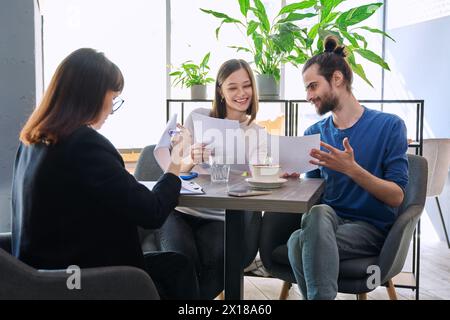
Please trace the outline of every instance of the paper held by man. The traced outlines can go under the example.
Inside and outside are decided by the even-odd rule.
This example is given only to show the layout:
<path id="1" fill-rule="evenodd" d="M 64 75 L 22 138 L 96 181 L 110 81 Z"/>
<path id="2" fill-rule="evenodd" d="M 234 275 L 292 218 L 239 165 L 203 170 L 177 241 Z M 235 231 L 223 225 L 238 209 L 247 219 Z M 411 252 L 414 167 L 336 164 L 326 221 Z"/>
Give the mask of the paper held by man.
<path id="1" fill-rule="evenodd" d="M 320 149 L 320 134 L 298 137 L 277 136 L 268 134 L 263 130 L 242 130 L 239 125 L 239 121 L 215 118 L 193 113 L 192 117 L 194 125 L 194 139 L 193 143 L 202 143 L 213 150 L 216 161 L 221 161 L 227 164 L 236 165 L 263 164 L 267 164 L 267 159 L 270 159 L 270 164 L 276 164 L 280 165 L 282 173 L 304 173 L 318 168 L 309 162 L 313 158 L 309 155 L 312 148 Z M 171 137 L 169 133 L 172 130 L 176 130 L 177 114 L 174 114 L 170 119 L 167 124 L 157 146 L 155 147 L 154 154 L 156 160 L 162 169 L 166 170 L 170 162 L 170 143 Z M 264 158 L 260 155 L 263 148 Z M 253 158 L 252 154 L 258 154 Z"/>

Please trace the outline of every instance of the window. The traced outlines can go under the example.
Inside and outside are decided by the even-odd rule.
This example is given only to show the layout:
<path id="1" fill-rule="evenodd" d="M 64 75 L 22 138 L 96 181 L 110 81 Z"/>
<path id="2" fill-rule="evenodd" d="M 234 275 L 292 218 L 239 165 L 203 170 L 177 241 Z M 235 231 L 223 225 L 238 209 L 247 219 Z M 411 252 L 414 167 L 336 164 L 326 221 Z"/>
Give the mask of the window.
<path id="1" fill-rule="evenodd" d="M 186 60 L 194 60 L 197 64 L 207 52 L 212 52 L 209 65 L 211 69 L 210 76 L 215 79 L 218 70 L 223 62 L 236 58 L 245 60 L 252 64 L 253 58 L 252 54 L 237 51 L 227 46 L 246 46 L 247 37 L 245 30 L 240 31 L 233 24 L 226 24 L 222 26 L 219 36 L 219 42 L 216 38 L 215 29 L 220 25 L 220 20 L 199 10 L 202 8 L 225 13 L 234 18 L 243 19 L 238 2 L 234 0 L 224 1 L 193 0 L 189 1 L 181 0 L 171 0 L 171 63 L 176 67 Z M 284 112 L 284 104 L 277 105 L 273 104 L 261 104 L 257 119 L 259 121 L 279 121 L 280 112 Z M 281 1 L 263 1 L 270 21 L 274 18 L 281 8 Z M 190 98 L 189 89 L 171 88 L 171 98 Z M 210 84 L 208 88 L 208 99 L 214 99 L 214 85 Z M 186 114 L 199 105 L 190 104 Z M 210 104 L 202 106 L 208 108 Z M 284 132 L 283 126 L 279 129 Z M 284 120 L 281 125 L 284 126 Z"/>
<path id="2" fill-rule="evenodd" d="M 44 18 L 44 61 L 45 85 L 47 86 L 58 64 L 71 52 L 82 47 L 91 47 L 105 53 L 106 56 L 119 66 L 125 76 L 125 88 L 121 95 L 126 101 L 123 107 L 106 121 L 100 132 L 110 139 L 116 148 L 128 148 L 143 147 L 157 141 L 165 123 L 166 71 L 166 35 L 165 30 L 166 4 L 165 0 L 135 0 L 131 1 L 115 0 L 65 0 L 46 0 L 41 2 Z"/>

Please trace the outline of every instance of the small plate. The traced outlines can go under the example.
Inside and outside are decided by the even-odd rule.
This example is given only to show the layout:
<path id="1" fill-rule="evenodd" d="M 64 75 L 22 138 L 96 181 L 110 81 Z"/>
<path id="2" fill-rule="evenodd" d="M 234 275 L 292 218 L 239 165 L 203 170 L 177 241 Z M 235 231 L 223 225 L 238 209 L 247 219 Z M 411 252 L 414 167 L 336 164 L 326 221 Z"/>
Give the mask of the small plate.
<path id="1" fill-rule="evenodd" d="M 287 183 L 287 179 L 281 178 L 279 178 L 273 181 L 262 181 L 256 180 L 253 178 L 248 178 L 244 180 L 251 186 L 251 187 L 259 189 L 273 189 L 280 188 L 286 181 Z"/>

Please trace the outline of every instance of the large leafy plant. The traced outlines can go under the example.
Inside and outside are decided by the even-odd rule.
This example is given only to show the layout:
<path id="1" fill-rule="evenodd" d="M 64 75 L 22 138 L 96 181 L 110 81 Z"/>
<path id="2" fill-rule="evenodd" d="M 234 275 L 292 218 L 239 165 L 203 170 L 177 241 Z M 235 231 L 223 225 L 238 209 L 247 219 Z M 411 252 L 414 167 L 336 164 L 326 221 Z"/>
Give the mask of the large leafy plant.
<path id="1" fill-rule="evenodd" d="M 376 64 L 389 71 L 389 65 L 379 56 L 368 48 L 368 42 L 361 31 L 383 35 L 393 40 L 389 35 L 378 29 L 360 25 L 360 23 L 372 16 L 382 5 L 382 3 L 373 3 L 356 7 L 341 13 L 337 8 L 344 0 L 307 0 L 287 5 L 282 8 L 274 19 L 270 21 L 263 3 L 259 0 L 237 0 L 243 18 L 238 19 L 224 13 L 206 9 L 199 9 L 221 20 L 220 24 L 216 30 L 216 36 L 218 40 L 221 27 L 225 24 L 234 24 L 246 37 L 248 46 L 230 46 L 238 51 L 243 51 L 252 53 L 257 72 L 261 74 L 272 75 L 279 81 L 281 63 L 291 63 L 295 66 L 302 65 L 310 58 L 316 54 L 323 51 L 323 40 L 330 35 L 334 35 L 347 47 L 348 61 L 354 72 L 372 86 L 366 75 L 362 65 L 357 62 L 355 54 Z M 317 19 L 315 24 L 310 19 L 307 27 L 303 20 L 312 18 Z"/>
<path id="2" fill-rule="evenodd" d="M 175 71 L 169 74 L 170 76 L 174 77 L 172 84 L 174 86 L 181 85 L 181 87 L 185 87 L 189 88 L 195 85 L 205 85 L 214 82 L 214 78 L 208 77 L 209 69 L 208 63 L 210 58 L 210 53 L 207 53 L 203 58 L 201 64 L 196 64 L 191 60 L 186 61 L 182 63 L 180 67 Z"/>

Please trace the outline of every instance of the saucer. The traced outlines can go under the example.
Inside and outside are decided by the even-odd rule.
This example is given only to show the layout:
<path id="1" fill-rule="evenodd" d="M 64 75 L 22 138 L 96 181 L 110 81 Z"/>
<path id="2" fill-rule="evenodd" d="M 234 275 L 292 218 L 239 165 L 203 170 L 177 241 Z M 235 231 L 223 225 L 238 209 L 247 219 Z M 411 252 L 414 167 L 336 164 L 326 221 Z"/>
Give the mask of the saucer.
<path id="1" fill-rule="evenodd" d="M 263 181 L 257 180 L 253 178 L 248 178 L 244 180 L 251 186 L 251 187 L 259 189 L 273 189 L 280 188 L 287 180 L 288 179 L 281 178 L 271 181 Z"/>

